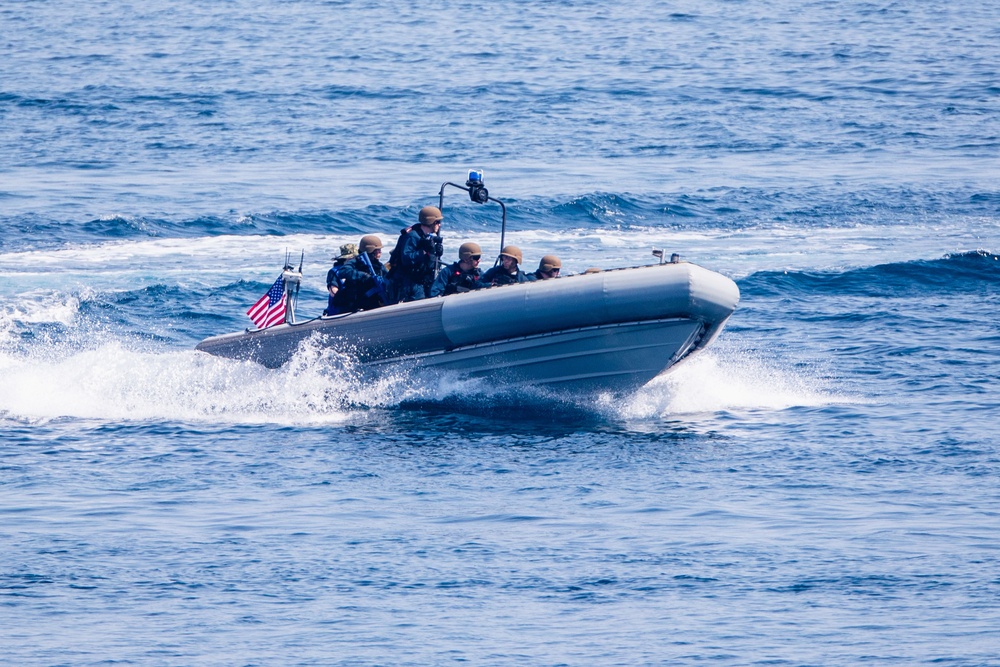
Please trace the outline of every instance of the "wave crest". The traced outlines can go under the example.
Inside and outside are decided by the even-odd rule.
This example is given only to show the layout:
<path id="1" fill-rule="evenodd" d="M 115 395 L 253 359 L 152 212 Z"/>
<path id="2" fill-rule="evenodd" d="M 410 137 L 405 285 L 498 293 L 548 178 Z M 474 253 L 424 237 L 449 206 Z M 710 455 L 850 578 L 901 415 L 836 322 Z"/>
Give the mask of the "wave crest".
<path id="1" fill-rule="evenodd" d="M 767 271 L 755 273 L 738 283 L 745 299 L 751 295 L 770 296 L 813 295 L 826 293 L 871 296 L 918 296 L 931 293 L 977 293 L 995 290 L 995 286 L 1000 283 L 1000 256 L 986 250 L 978 250 L 946 255 L 938 259 L 891 263 L 842 271 Z"/>

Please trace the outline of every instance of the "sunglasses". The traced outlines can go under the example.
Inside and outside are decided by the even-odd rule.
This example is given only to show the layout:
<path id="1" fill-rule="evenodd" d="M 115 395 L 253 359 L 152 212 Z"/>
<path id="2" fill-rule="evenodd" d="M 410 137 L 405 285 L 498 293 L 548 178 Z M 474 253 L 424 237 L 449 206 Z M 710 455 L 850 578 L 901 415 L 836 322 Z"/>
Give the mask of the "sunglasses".
<path id="1" fill-rule="evenodd" d="M 471 255 L 470 258 L 471 260 L 478 261 L 481 259 L 481 255 Z"/>

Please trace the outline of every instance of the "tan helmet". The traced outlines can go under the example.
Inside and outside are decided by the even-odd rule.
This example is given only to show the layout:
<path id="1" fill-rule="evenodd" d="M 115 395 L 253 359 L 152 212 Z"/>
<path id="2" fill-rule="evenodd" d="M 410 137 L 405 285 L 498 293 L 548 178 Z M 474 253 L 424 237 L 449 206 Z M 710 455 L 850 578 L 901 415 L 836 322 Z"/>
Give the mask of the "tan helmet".
<path id="1" fill-rule="evenodd" d="M 424 206 L 419 213 L 419 224 L 431 226 L 438 222 L 443 220 L 443 216 L 439 208 L 432 206 Z"/>
<path id="2" fill-rule="evenodd" d="M 503 248 L 500 253 L 501 256 L 507 256 L 512 258 L 516 260 L 518 264 L 521 264 L 523 260 L 522 252 L 517 246 L 509 245 Z"/>
<path id="3" fill-rule="evenodd" d="M 538 271 L 545 272 L 549 272 L 555 269 L 561 269 L 561 262 L 557 256 L 553 255 L 544 255 L 540 261 Z"/>
<path id="4" fill-rule="evenodd" d="M 377 249 L 383 248 L 381 239 L 375 235 L 367 235 L 362 237 L 358 245 L 359 252 L 364 253 L 369 253 Z"/>
<path id="5" fill-rule="evenodd" d="M 482 253 L 481 247 L 477 244 L 473 242 L 466 242 L 461 245 L 459 251 L 459 260 L 466 260 L 475 255 L 481 255 Z"/>

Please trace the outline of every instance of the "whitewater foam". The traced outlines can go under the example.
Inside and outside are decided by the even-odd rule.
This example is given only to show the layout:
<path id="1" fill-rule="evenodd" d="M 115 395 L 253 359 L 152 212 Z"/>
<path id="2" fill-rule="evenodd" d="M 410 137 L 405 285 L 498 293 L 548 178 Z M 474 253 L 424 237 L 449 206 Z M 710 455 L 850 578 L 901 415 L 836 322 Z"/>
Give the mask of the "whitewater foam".
<path id="1" fill-rule="evenodd" d="M 76 296 L 54 293 L 49 291 L 22 295 L 24 299 L 16 303 L 6 303 L 0 310 L 0 346 L 4 341 L 5 333 L 9 333 L 17 324 L 29 324 L 56 323 L 68 326 L 73 323 L 79 311 L 80 305 L 80 299 Z"/>
<path id="2" fill-rule="evenodd" d="M 858 401 L 857 397 L 829 390 L 822 379 L 799 370 L 789 370 L 755 352 L 731 347 L 727 349 L 705 351 L 684 362 L 647 384 L 622 405 L 615 407 L 616 414 L 622 419 L 642 419 L 692 416 L 729 411 L 778 411 L 794 407 L 815 407 Z"/>

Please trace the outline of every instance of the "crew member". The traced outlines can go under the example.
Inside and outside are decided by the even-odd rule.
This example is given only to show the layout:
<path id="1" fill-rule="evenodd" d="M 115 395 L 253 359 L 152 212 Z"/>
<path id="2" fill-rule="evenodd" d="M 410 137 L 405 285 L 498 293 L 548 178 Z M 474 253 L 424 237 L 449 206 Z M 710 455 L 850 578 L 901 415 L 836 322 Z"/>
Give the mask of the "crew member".
<path id="1" fill-rule="evenodd" d="M 357 257 L 357 245 L 353 243 L 350 243 L 340 246 L 340 255 L 333 258 L 334 263 L 327 275 L 328 305 L 323 315 L 333 315 L 338 313 L 335 304 L 335 297 L 339 290 L 344 287 L 343 277 L 338 276 L 348 260 Z"/>
<path id="2" fill-rule="evenodd" d="M 399 238 L 390 258 L 391 280 L 394 293 L 394 302 L 418 300 L 429 297 L 431 287 L 435 279 L 439 259 L 443 253 L 443 245 L 440 233 L 443 217 L 440 210 L 433 206 L 425 206 L 419 211 L 418 224 L 402 230 Z"/>
<path id="3" fill-rule="evenodd" d="M 447 295 L 459 292 L 466 292 L 477 289 L 483 286 L 480 282 L 481 271 L 478 267 L 481 257 L 481 249 L 479 245 L 473 242 L 468 242 L 461 245 L 459 251 L 459 261 L 440 271 L 430 290 L 430 297 Z"/>
<path id="4" fill-rule="evenodd" d="M 523 256 L 521 250 L 517 246 L 509 245 L 500 250 L 500 264 L 488 270 L 482 277 L 482 282 L 495 286 L 529 282 L 534 279 L 519 268 Z"/>
<path id="5" fill-rule="evenodd" d="M 387 273 L 380 260 L 382 249 L 382 241 L 377 235 L 365 235 L 358 244 L 359 254 L 352 260 L 347 262 L 337 275 L 343 279 L 343 287 L 339 289 L 334 299 L 334 305 L 336 312 L 340 313 L 374 309 L 389 302 L 386 291 Z"/>
<path id="6" fill-rule="evenodd" d="M 532 274 L 535 280 L 545 280 L 559 277 L 561 266 L 561 262 L 557 256 L 553 255 L 545 255 L 541 259 L 537 270 Z"/>

